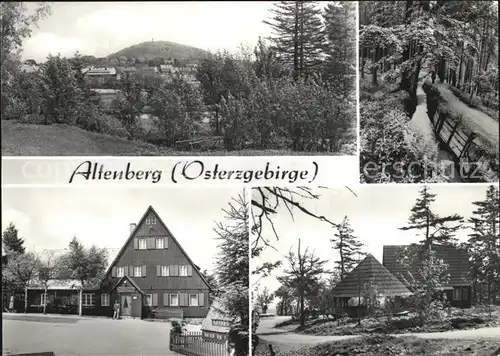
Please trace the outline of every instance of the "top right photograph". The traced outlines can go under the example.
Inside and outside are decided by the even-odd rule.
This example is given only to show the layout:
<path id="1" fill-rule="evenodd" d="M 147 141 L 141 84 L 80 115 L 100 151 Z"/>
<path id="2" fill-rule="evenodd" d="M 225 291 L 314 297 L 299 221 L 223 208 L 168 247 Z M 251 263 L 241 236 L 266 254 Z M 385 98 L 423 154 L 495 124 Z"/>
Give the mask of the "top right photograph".
<path id="1" fill-rule="evenodd" d="M 360 173 L 361 183 L 440 183 L 497 182 L 499 178 L 498 17 L 498 1 L 408 1 L 359 1 L 359 27 Z"/>

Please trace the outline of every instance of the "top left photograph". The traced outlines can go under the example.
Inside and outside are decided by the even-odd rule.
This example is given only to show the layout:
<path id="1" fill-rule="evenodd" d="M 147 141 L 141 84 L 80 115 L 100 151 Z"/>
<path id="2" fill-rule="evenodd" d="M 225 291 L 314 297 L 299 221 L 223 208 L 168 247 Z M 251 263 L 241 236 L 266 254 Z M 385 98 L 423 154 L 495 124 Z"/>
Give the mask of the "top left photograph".
<path id="1" fill-rule="evenodd" d="M 229 2 L 1 2 L 1 123 L 3 156 L 352 156 L 357 155 L 356 70 L 357 2 L 333 1 Z"/>

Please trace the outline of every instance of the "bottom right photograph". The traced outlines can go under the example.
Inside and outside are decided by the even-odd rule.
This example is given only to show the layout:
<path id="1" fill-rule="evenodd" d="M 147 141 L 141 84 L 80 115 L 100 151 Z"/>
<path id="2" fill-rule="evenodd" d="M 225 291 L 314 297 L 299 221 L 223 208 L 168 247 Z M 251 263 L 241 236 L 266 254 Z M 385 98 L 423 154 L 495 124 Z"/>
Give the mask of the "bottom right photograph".
<path id="1" fill-rule="evenodd" d="M 498 186 L 481 184 L 447 185 L 370 185 L 331 188 L 321 187 L 256 187 L 252 189 L 251 214 L 251 259 L 252 355 L 263 356 L 359 355 L 364 356 L 409 355 L 472 355 L 489 356 L 500 355 L 500 214 Z"/>

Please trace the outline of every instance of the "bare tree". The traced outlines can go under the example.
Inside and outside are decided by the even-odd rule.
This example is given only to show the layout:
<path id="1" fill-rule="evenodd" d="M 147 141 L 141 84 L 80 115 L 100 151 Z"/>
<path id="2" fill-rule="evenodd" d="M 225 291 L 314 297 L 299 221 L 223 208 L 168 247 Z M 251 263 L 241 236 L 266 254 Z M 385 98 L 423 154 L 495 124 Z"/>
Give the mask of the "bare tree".
<path id="1" fill-rule="evenodd" d="M 24 312 L 27 313 L 28 305 L 28 289 L 30 285 L 36 281 L 37 275 L 37 271 L 40 261 L 38 256 L 32 252 L 22 253 L 13 252 L 9 257 L 7 264 L 3 267 L 2 274 L 7 275 L 9 279 L 13 280 L 16 285 L 24 288 L 25 295 L 24 302 Z"/>

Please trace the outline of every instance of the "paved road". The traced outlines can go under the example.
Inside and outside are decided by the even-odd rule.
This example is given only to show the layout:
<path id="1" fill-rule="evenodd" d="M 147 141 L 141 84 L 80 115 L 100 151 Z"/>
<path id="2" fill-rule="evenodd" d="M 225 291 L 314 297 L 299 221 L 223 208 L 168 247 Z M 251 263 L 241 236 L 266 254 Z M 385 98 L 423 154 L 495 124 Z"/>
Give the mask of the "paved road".
<path id="1" fill-rule="evenodd" d="M 297 326 L 293 325 L 282 328 L 274 328 L 274 325 L 289 319 L 291 317 L 274 317 L 270 318 L 261 319 L 257 333 L 259 337 L 271 343 L 286 344 L 290 345 L 294 344 L 299 345 L 312 345 L 327 342 L 336 341 L 358 337 L 349 335 L 341 336 L 317 336 L 294 333 L 292 330 Z M 397 337 L 413 336 L 430 339 L 455 339 L 494 338 L 500 338 L 500 327 L 494 327 L 490 328 L 485 328 L 469 330 L 461 330 L 445 332 L 427 333 L 417 333 L 397 334 L 393 335 Z"/>
<path id="2" fill-rule="evenodd" d="M 152 322 L 128 319 L 120 320 L 89 318 L 44 316 L 40 315 L 15 315 L 3 314 L 3 354 L 6 355 L 19 353 L 54 352 L 56 356 L 91 355 L 125 356 L 130 355 L 136 356 L 141 355 L 156 356 L 179 355 L 169 350 L 169 339 L 170 323 Z"/>

